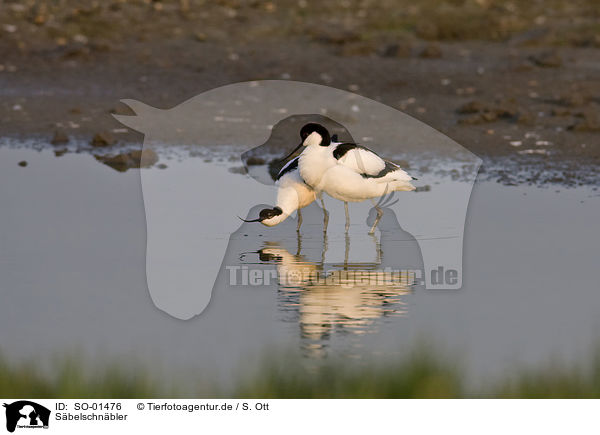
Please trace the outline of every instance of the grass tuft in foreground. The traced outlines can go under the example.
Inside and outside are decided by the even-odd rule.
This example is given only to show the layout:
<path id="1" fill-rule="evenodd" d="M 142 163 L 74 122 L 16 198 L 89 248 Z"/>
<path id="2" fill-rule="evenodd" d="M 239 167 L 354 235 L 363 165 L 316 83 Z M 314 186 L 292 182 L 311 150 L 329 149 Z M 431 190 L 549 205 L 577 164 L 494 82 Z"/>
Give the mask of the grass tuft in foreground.
<path id="1" fill-rule="evenodd" d="M 553 363 L 543 367 L 531 368 L 515 368 L 510 375 L 475 390 L 466 388 L 464 373 L 452 358 L 443 357 L 426 347 L 420 347 L 395 362 L 364 364 L 359 368 L 342 360 L 327 360 L 311 361 L 294 357 L 290 354 L 272 354 L 264 359 L 256 370 L 240 372 L 230 389 L 213 387 L 192 374 L 200 371 L 180 372 L 181 378 L 169 381 L 164 377 L 139 368 L 139 364 L 115 362 L 94 370 L 81 358 L 70 356 L 57 360 L 51 368 L 45 369 L 34 363 L 24 364 L 12 363 L 0 356 L 0 397 L 21 398 L 145 398 L 222 397 L 245 398 L 506 398 L 600 398 L 600 351 L 591 359 L 590 364 L 570 365 Z"/>

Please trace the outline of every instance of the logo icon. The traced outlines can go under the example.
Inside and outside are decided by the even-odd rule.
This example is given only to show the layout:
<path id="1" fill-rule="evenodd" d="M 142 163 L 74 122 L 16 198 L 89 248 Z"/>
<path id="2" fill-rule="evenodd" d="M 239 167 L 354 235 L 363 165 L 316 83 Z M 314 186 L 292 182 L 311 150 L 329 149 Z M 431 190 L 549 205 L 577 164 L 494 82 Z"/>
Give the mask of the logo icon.
<path id="1" fill-rule="evenodd" d="M 16 428 L 48 428 L 51 411 L 45 407 L 34 402 L 25 400 L 21 400 L 8 404 L 2 404 L 6 409 L 6 427 L 9 432 L 14 432 Z"/>

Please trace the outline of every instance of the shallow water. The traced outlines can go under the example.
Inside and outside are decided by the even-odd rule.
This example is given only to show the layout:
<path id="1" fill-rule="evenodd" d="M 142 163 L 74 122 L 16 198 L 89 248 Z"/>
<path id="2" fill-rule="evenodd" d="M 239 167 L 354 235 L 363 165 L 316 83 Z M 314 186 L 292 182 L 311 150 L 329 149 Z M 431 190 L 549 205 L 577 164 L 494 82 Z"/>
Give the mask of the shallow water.
<path id="1" fill-rule="evenodd" d="M 274 229 L 249 224 L 234 228 L 225 257 L 216 258 L 221 267 L 208 309 L 189 321 L 178 320 L 158 309 L 146 286 L 146 226 L 139 169 L 118 173 L 87 154 L 67 154 L 57 159 L 51 151 L 0 147 L 0 290 L 0 349 L 10 358 L 42 357 L 73 348 L 93 357 L 132 356 L 149 364 L 171 367 L 200 367 L 226 382 L 231 371 L 243 364 L 250 368 L 263 353 L 275 349 L 296 350 L 309 361 L 335 355 L 360 362 L 397 357 L 423 338 L 463 357 L 472 381 L 498 375 L 516 363 L 542 363 L 550 357 L 583 358 L 598 337 L 600 298 L 597 267 L 600 235 L 596 230 L 600 207 L 599 194 L 590 188 L 506 186 L 491 182 L 477 182 L 471 197 L 465 230 L 463 289 L 457 290 L 425 290 L 418 276 L 422 263 L 415 239 L 401 228 L 402 216 L 386 211 L 375 238 L 365 234 L 374 216 L 369 204 L 351 205 L 351 236 L 344 237 L 342 205 L 328 198 L 325 202 L 331 214 L 327 240 L 321 231 L 322 210 L 316 203 L 305 209 L 301 236 L 297 235 L 292 217 Z M 206 156 L 164 159 L 168 169 L 142 169 L 150 174 L 167 173 L 192 159 L 203 169 L 197 175 L 212 174 L 231 181 L 218 186 L 219 194 L 241 199 L 248 192 L 256 192 L 257 203 L 274 201 L 274 190 L 228 170 L 237 164 L 224 155 L 206 160 Z M 386 267 L 401 264 L 418 275 L 386 275 Z M 198 262 L 198 276 L 215 274 L 214 267 Z M 451 182 L 441 177 L 427 195 Z M 256 214 L 261 207 L 238 210 L 242 216 Z M 261 271 L 244 277 L 245 269 Z"/>

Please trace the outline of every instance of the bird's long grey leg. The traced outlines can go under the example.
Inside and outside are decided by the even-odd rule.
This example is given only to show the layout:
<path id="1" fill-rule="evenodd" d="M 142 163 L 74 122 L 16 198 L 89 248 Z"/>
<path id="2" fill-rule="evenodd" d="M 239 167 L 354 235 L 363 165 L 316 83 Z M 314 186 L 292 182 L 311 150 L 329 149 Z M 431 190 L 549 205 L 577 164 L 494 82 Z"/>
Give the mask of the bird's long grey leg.
<path id="1" fill-rule="evenodd" d="M 302 223 L 302 214 L 300 209 L 298 209 L 297 212 L 297 221 L 298 219 L 297 228 L 297 232 L 300 232 L 300 228 Z"/>
<path id="2" fill-rule="evenodd" d="M 382 210 L 376 202 L 372 199 L 373 200 L 371 200 L 377 212 L 377 216 L 374 223 L 369 232 L 369 234 L 374 234 L 375 229 L 377 226 L 383 214 L 383 212 Z"/>
<path id="3" fill-rule="evenodd" d="M 347 234 L 350 226 L 350 219 L 349 215 L 348 202 L 346 201 L 344 201 L 345 211 L 346 222 L 345 227 L 345 231 Z"/>
<path id="4" fill-rule="evenodd" d="M 377 264 L 381 264 L 383 256 L 383 253 L 380 240 L 378 240 L 375 234 L 371 233 L 370 234 L 373 239 L 375 245 L 376 253 L 376 262 Z"/>
<path id="5" fill-rule="evenodd" d="M 324 232 L 323 237 L 323 247 L 321 259 L 321 265 L 323 268 L 325 264 L 326 254 L 328 247 L 328 241 L 327 234 L 328 233 Z"/>
<path id="6" fill-rule="evenodd" d="M 300 256 L 302 247 L 302 237 L 300 232 L 298 230 L 297 235 L 297 248 L 296 257 Z"/>
<path id="7" fill-rule="evenodd" d="M 344 266 L 344 270 L 347 270 L 348 268 L 348 263 L 350 244 L 350 237 L 347 231 L 346 230 L 345 237 L 345 249 Z"/>
<path id="8" fill-rule="evenodd" d="M 324 220 L 323 227 L 324 225 L 323 232 L 326 233 L 327 231 L 327 230 L 329 219 L 329 212 L 326 210 L 324 200 L 322 196 L 320 197 L 324 215 Z"/>

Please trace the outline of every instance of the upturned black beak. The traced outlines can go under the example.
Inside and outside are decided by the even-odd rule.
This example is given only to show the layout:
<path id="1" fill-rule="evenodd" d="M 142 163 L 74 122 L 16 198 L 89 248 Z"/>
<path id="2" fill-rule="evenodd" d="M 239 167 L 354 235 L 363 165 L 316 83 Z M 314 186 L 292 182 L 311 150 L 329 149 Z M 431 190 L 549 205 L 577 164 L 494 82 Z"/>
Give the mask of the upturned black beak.
<path id="1" fill-rule="evenodd" d="M 248 223 L 255 222 L 259 222 L 263 219 L 260 218 L 252 220 L 247 220 L 242 218 L 238 216 L 239 219 L 243 221 Z"/>
<path id="2" fill-rule="evenodd" d="M 290 157 L 299 149 L 303 146 L 303 142 L 301 142 L 294 150 L 285 157 L 279 160 L 280 162 L 283 161 L 287 160 Z"/>

